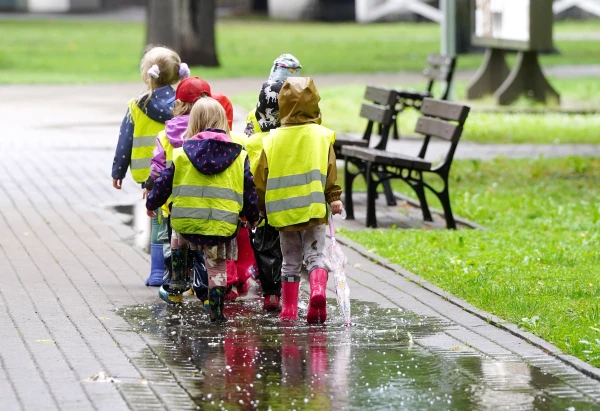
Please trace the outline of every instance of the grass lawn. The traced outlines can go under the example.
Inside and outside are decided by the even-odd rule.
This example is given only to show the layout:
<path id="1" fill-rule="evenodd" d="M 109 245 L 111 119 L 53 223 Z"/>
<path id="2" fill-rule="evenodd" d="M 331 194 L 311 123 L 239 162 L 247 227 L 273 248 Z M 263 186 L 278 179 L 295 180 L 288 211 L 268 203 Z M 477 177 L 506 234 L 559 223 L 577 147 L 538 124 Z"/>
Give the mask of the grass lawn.
<path id="1" fill-rule="evenodd" d="M 260 22 L 255 19 L 245 20 L 222 20 L 217 26 L 217 45 L 222 66 L 216 69 L 194 68 L 193 73 L 207 78 L 224 77 L 265 76 L 275 57 L 284 52 L 294 53 L 302 62 L 307 75 L 318 73 L 421 71 L 426 55 L 439 50 L 439 26 L 434 24 L 397 23 L 372 25 L 274 22 Z M 3 47 L 0 51 L 0 83 L 66 83 L 135 81 L 139 79 L 138 68 L 140 55 L 144 44 L 144 28 L 143 24 L 88 21 L 18 21 L 2 20 L 0 24 L 0 37 L 3 41 Z M 560 39 L 561 34 L 600 31 L 600 21 L 584 22 L 563 22 L 556 25 L 558 36 L 556 44 L 562 54 L 544 56 L 542 60 L 545 65 L 587 64 L 598 63 L 598 46 L 596 41 Z M 482 55 L 461 56 L 459 63 L 460 69 L 476 69 L 481 63 Z"/>
<path id="2" fill-rule="evenodd" d="M 485 143 L 600 143 L 597 132 L 600 127 L 600 115 L 556 114 L 510 114 L 475 112 L 470 113 L 463 135 L 463 139 Z M 367 122 L 358 116 L 365 87 L 356 85 L 351 86 L 327 87 L 319 89 L 322 98 L 323 124 L 339 132 L 363 132 Z M 579 79 L 550 79 L 562 97 L 564 106 L 600 109 L 600 80 L 593 78 L 583 78 Z M 413 134 L 419 114 L 414 110 L 408 110 L 400 115 L 399 122 L 401 133 Z M 257 99 L 257 93 L 245 93 L 233 96 L 232 100 L 243 107 L 253 107 Z M 456 94 L 458 99 L 464 99 L 466 83 L 457 81 Z M 532 106 L 528 101 L 518 101 L 511 109 Z M 418 89 L 420 85 L 398 85 L 398 88 L 413 88 Z"/>
<path id="3" fill-rule="evenodd" d="M 490 162 L 470 161 L 456 161 L 452 173 L 451 194 L 455 213 L 487 226 L 489 231 L 468 230 L 452 231 L 422 230 L 367 230 L 343 233 L 348 237 L 480 308 L 515 323 L 596 366 L 600 366 L 600 234 L 600 160 L 580 158 L 558 159 L 509 160 L 501 158 Z M 439 204 L 430 196 L 431 206 L 441 208 Z M 402 184 L 395 188 L 409 193 Z"/>

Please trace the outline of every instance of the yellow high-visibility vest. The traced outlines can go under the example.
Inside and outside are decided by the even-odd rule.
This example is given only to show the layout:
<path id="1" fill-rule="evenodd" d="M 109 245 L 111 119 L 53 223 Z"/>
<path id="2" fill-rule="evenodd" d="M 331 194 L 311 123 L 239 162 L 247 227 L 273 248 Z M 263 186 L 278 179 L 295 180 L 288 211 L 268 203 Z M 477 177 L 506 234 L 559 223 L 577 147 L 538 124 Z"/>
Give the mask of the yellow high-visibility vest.
<path id="1" fill-rule="evenodd" d="M 165 158 L 166 164 L 165 169 L 169 169 L 173 162 L 173 152 L 174 148 L 170 142 L 166 134 L 166 131 L 162 130 L 158 135 L 158 139 L 164 150 L 165 154 Z M 168 217 L 166 216 L 170 215 L 169 205 L 172 201 L 172 196 L 169 196 L 167 201 L 161 208 L 164 217 Z M 157 179 L 160 176 L 156 176 Z"/>
<path id="2" fill-rule="evenodd" d="M 251 135 L 246 141 L 246 149 L 250 163 L 250 169 L 253 175 L 255 173 L 257 168 L 260 157 L 263 150 L 263 139 L 271 134 L 267 131 L 268 132 L 261 132 Z"/>
<path id="3" fill-rule="evenodd" d="M 156 143 L 157 134 L 165 129 L 165 124 L 153 120 L 146 115 L 137 105 L 137 100 L 131 100 L 129 103 L 129 111 L 134 123 L 133 142 L 133 146 L 130 165 L 131 173 L 134 180 L 138 183 L 144 183 L 148 178 L 150 174 L 150 169 L 151 161 Z"/>
<path id="4" fill-rule="evenodd" d="M 228 237 L 233 235 L 238 228 L 239 216 L 243 206 L 244 178 L 244 164 L 247 154 L 243 150 L 234 162 L 223 172 L 213 175 L 204 175 L 197 170 L 186 155 L 182 148 L 173 149 L 173 161 L 175 165 L 175 172 L 173 184 L 173 206 L 171 212 L 171 224 L 174 230 L 182 234 L 193 234 Z"/>
<path id="5" fill-rule="evenodd" d="M 335 138 L 335 132 L 319 125 L 313 124 L 285 127 L 274 130 L 263 141 L 264 149 L 267 159 L 269 173 L 267 181 L 265 205 L 269 222 L 273 227 L 280 228 L 305 223 L 315 218 L 324 218 L 326 214 L 325 188 L 331 141 Z"/>
<path id="6" fill-rule="evenodd" d="M 246 118 L 246 124 L 251 123 L 253 124 L 253 129 L 254 129 L 253 133 L 260 133 L 261 129 L 259 124 L 256 118 L 256 108 L 255 108 L 251 111 L 250 111 Z"/>
<path id="7" fill-rule="evenodd" d="M 230 137 L 233 143 L 239 144 L 243 147 L 245 147 L 247 140 L 247 136 L 244 134 L 239 133 L 231 131 L 230 132 Z"/>

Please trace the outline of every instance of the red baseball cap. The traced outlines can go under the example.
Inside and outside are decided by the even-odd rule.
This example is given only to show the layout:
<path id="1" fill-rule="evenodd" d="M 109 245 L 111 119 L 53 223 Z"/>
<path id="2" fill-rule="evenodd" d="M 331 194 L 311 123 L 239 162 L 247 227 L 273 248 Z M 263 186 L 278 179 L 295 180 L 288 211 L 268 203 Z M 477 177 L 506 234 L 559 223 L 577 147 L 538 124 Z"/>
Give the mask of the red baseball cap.
<path id="1" fill-rule="evenodd" d="M 188 77 L 179 83 L 176 92 L 176 99 L 188 103 L 193 103 L 201 97 L 204 92 L 210 97 L 211 93 L 210 85 L 205 81 L 197 77 Z"/>

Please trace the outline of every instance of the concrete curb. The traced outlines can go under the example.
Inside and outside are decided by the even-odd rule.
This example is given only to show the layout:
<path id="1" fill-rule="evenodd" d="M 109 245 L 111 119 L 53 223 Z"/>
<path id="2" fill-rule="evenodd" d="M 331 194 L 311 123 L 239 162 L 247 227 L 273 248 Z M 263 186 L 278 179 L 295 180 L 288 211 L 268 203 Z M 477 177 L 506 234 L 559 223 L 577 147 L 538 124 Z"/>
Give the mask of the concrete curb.
<path id="1" fill-rule="evenodd" d="M 520 329 L 516 324 L 510 323 L 494 315 L 479 309 L 447 292 L 405 269 L 395 264 L 380 256 L 369 251 L 362 246 L 340 234 L 336 234 L 336 240 L 342 244 L 352 249 L 361 255 L 377 264 L 386 268 L 404 277 L 408 280 L 417 284 L 426 290 L 459 307 L 466 312 L 479 318 L 515 336 L 540 349 L 564 363 L 591 378 L 600 381 L 600 369 L 593 366 L 573 356 L 564 353 L 554 345 L 529 332 Z"/>

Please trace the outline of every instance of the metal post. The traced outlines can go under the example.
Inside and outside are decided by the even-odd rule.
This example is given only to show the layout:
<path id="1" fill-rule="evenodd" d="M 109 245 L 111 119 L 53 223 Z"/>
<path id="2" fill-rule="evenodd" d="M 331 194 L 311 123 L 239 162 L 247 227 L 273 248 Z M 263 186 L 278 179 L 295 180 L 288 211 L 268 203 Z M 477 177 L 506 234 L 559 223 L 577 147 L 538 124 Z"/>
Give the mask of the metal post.
<path id="1" fill-rule="evenodd" d="M 442 12 L 441 31 L 441 54 L 445 56 L 456 56 L 456 0 L 440 0 L 440 4 Z M 451 101 L 454 100 L 454 91 L 452 85 L 447 99 Z"/>

